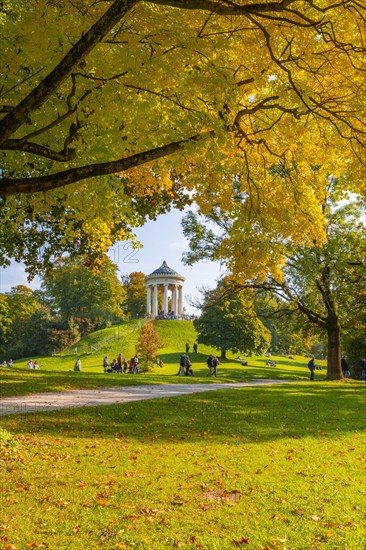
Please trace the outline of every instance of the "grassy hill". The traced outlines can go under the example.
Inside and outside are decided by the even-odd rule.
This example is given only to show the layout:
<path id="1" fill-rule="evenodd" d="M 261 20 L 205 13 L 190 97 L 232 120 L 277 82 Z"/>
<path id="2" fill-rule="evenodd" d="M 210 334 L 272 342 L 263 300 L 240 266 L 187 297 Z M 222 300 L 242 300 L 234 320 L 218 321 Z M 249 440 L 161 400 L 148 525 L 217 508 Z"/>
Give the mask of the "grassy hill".
<path id="1" fill-rule="evenodd" d="M 197 355 L 191 351 L 198 336 L 191 321 L 154 321 L 154 324 L 166 346 L 160 350 L 160 357 L 164 363 L 163 369 L 156 366 L 151 373 L 135 376 L 130 375 L 104 374 L 102 365 L 104 356 L 108 355 L 110 361 L 120 353 L 129 360 L 133 356 L 140 329 L 145 320 L 135 320 L 124 322 L 109 328 L 95 332 L 83 338 L 75 345 L 58 355 L 37 358 L 40 365 L 40 371 L 27 370 L 27 359 L 16 360 L 14 369 L 0 368 L 2 376 L 1 396 L 26 394 L 41 391 L 52 391 L 79 388 L 88 388 L 124 385 L 168 383 L 189 383 L 225 381 L 246 381 L 257 378 L 282 379 L 306 379 L 310 376 L 306 367 L 308 359 L 298 356 L 293 359 L 285 357 L 271 357 L 278 363 L 275 368 L 266 366 L 266 357 L 253 356 L 245 358 L 249 366 L 243 366 L 241 362 L 236 360 L 234 355 L 229 353 L 227 358 L 219 365 L 217 378 L 206 378 L 207 371 L 206 360 L 209 353 L 219 353 L 208 346 L 199 345 Z M 191 350 L 189 354 L 195 377 L 177 377 L 180 354 L 184 352 L 187 341 L 190 345 Z M 72 370 L 77 357 L 81 357 L 82 373 L 76 373 Z M 324 379 L 325 371 L 316 371 L 316 378 Z"/>

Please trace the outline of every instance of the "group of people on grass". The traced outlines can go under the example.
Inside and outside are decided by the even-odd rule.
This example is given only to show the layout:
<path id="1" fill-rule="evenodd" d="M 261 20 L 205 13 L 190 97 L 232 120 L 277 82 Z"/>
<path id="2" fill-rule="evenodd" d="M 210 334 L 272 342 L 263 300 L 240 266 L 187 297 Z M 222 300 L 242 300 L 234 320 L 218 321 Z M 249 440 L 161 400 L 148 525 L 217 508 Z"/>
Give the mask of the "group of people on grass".
<path id="1" fill-rule="evenodd" d="M 121 373 L 130 374 L 139 374 L 139 359 L 138 354 L 131 358 L 129 363 L 126 358 L 122 357 L 122 353 L 120 353 L 117 358 L 110 362 L 109 361 L 108 356 L 105 356 L 103 360 L 103 369 L 105 373 L 116 373 L 123 374 Z"/>
<path id="2" fill-rule="evenodd" d="M 39 370 L 39 364 L 37 360 L 33 361 L 34 360 L 30 359 L 27 364 L 27 368 L 30 369 Z"/>
<path id="3" fill-rule="evenodd" d="M 179 370 L 176 376 L 194 376 L 194 371 L 193 373 L 192 365 L 188 356 L 186 352 L 186 354 L 181 354 L 180 357 Z M 217 368 L 220 363 L 217 357 L 211 354 L 207 359 L 206 363 L 209 370 L 206 376 L 217 376 Z M 187 350 L 187 344 L 186 347 Z"/>
<path id="4" fill-rule="evenodd" d="M 1 367 L 8 367 L 12 368 L 13 366 L 13 362 L 11 358 L 8 362 L 5 360 L 1 363 Z"/>

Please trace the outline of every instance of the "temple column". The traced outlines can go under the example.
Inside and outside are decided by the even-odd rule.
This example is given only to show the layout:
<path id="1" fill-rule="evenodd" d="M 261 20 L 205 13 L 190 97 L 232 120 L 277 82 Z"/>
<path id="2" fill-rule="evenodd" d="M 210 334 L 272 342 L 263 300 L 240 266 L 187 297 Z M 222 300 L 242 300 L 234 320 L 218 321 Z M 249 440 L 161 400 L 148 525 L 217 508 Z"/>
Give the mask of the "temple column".
<path id="1" fill-rule="evenodd" d="M 153 286 L 153 296 L 152 313 L 153 317 L 156 317 L 158 314 L 158 286 L 159 285 L 155 284 Z"/>
<path id="2" fill-rule="evenodd" d="M 147 287 L 147 306 L 146 310 L 148 316 L 149 315 L 151 314 L 151 287 L 149 284 Z"/>
<path id="3" fill-rule="evenodd" d="M 167 314 L 168 312 L 168 284 L 164 284 L 163 301 L 163 308 L 162 308 L 164 313 Z"/>
<path id="4" fill-rule="evenodd" d="M 177 316 L 178 315 L 177 300 L 178 295 L 177 290 L 177 285 L 174 285 L 173 289 L 172 298 L 172 309 L 175 316 Z"/>
<path id="5" fill-rule="evenodd" d="M 181 286 L 179 286 L 178 291 L 178 314 L 179 316 L 182 315 L 183 311 L 183 287 Z"/>

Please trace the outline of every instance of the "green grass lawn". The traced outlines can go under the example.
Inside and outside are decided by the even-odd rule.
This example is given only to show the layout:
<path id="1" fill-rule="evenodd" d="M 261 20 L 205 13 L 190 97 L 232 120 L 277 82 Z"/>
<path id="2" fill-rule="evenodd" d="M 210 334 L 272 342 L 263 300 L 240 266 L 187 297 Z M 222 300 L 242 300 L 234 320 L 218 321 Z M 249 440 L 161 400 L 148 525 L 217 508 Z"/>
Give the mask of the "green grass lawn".
<path id="1" fill-rule="evenodd" d="M 277 362 L 277 367 L 266 367 L 266 357 L 247 357 L 248 366 L 242 366 L 240 361 L 235 361 L 236 356 L 228 353 L 228 358 L 219 366 L 217 379 L 206 377 L 207 370 L 206 361 L 208 354 L 216 350 L 199 344 L 198 354 L 189 353 L 193 366 L 195 377 L 177 377 L 180 353 L 185 352 L 185 343 L 189 341 L 191 349 L 197 337 L 193 324 L 187 321 L 156 321 L 155 325 L 166 345 L 161 351 L 160 358 L 165 362 L 162 369 L 157 367 L 149 374 L 135 376 L 129 375 L 103 374 L 103 356 L 108 355 L 110 360 L 117 357 L 120 352 L 129 359 L 135 352 L 135 346 L 142 321 L 130 321 L 89 335 L 61 354 L 48 357 L 39 357 L 40 371 L 35 371 L 26 369 L 28 359 L 16 360 L 14 369 L 0 368 L 1 379 L 0 396 L 23 395 L 36 392 L 126 385 L 168 383 L 224 382 L 243 381 L 259 378 L 290 379 L 307 379 L 310 373 L 306 367 L 308 359 L 296 356 L 293 360 L 282 357 L 273 357 Z M 81 358 L 83 372 L 75 374 L 72 370 L 77 357 Z M 316 372 L 317 379 L 324 379 L 325 370 Z"/>
<path id="2" fill-rule="evenodd" d="M 366 407 L 364 386 L 361 382 L 343 381 L 338 383 L 321 383 L 233 389 L 202 394 L 119 405 L 12 416 L 2 418 L 2 426 L 14 436 L 14 446 L 5 440 L 0 452 L 1 492 L 0 547 L 4 550 L 39 548 L 66 550 L 141 548 L 165 549 L 176 548 L 222 550 L 238 547 L 267 550 L 299 550 L 323 548 L 327 550 L 359 550 L 366 547 L 365 479 L 365 423 Z"/>

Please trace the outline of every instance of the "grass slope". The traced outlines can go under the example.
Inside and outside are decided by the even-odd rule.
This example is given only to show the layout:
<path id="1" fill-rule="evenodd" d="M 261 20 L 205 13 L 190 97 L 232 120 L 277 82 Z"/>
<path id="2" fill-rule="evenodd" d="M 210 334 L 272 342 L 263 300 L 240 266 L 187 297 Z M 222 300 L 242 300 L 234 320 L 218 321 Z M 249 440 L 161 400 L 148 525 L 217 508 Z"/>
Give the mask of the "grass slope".
<path id="1" fill-rule="evenodd" d="M 298 356 L 294 360 L 282 357 L 273 357 L 277 362 L 276 368 L 266 366 L 266 357 L 247 357 L 249 365 L 244 367 L 232 354 L 228 353 L 228 358 L 219 366 L 217 379 L 206 377 L 207 371 L 206 360 L 208 354 L 216 351 L 206 346 L 199 345 L 197 354 L 192 353 L 193 344 L 198 336 L 191 321 L 154 321 L 155 326 L 166 345 L 160 352 L 160 357 L 164 363 L 164 368 L 156 368 L 150 373 L 138 376 L 110 374 L 104 374 L 102 366 L 104 356 L 108 355 L 110 360 L 117 357 L 120 352 L 128 359 L 134 355 L 139 331 L 144 321 L 126 321 L 119 325 L 90 334 L 61 354 L 48 357 L 39 357 L 40 371 L 35 371 L 26 369 L 27 359 L 16 361 L 14 369 L 0 368 L 2 379 L 0 390 L 0 396 L 21 395 L 43 391 L 59 391 L 78 388 L 89 388 L 124 385 L 167 383 L 185 383 L 225 381 L 245 381 L 257 378 L 292 379 L 307 379 L 309 375 L 306 365 L 308 360 Z M 195 377 L 177 377 L 180 353 L 185 352 L 186 341 L 190 344 L 191 350 L 190 356 L 193 366 Z M 82 360 L 82 373 L 76 373 L 72 371 L 75 362 L 78 357 Z M 324 371 L 316 371 L 317 378 L 324 378 Z"/>
<path id="2" fill-rule="evenodd" d="M 0 547 L 4 550 L 35 548 L 83 550 L 87 548 L 120 549 L 186 549 L 227 550 L 238 547 L 260 550 L 357 550 L 366 547 L 365 486 L 365 396 L 363 383 L 348 382 L 291 386 L 233 389 L 197 395 L 101 407 L 68 410 L 2 418 L 3 427 L 14 434 L 13 447 L 6 438 L 0 451 L 2 502 L 0 525 Z"/>

